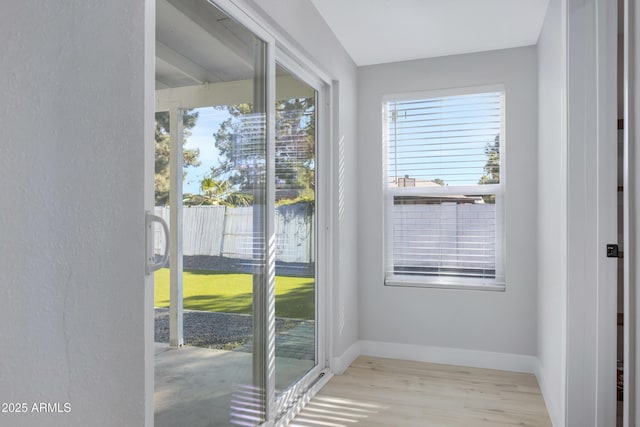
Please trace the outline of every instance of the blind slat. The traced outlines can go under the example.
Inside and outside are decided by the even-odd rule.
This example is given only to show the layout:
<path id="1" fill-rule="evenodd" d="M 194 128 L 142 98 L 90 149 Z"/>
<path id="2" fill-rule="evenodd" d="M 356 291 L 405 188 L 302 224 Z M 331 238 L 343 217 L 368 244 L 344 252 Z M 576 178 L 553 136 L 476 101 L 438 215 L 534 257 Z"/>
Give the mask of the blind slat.
<path id="1" fill-rule="evenodd" d="M 503 225 L 498 223 L 495 191 L 481 196 L 449 195 L 445 199 L 428 191 L 443 185 L 481 188 L 485 184 L 496 184 L 500 182 L 500 145 L 503 116 L 503 92 L 486 93 L 387 103 L 387 127 L 385 135 L 387 142 L 387 186 L 397 192 L 407 187 L 419 188 L 423 193 L 410 192 L 410 196 L 394 195 L 390 198 L 391 256 L 388 275 L 407 275 L 496 278 L 498 248 L 497 231 Z"/>

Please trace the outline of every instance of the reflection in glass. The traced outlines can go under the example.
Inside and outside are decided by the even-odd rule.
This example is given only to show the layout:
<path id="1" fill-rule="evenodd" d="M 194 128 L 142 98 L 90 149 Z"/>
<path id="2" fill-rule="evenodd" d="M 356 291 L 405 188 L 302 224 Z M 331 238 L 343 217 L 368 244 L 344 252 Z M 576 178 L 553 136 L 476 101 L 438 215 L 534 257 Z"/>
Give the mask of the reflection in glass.
<path id="1" fill-rule="evenodd" d="M 277 64 L 276 75 L 276 149 L 275 164 L 276 210 L 275 214 L 276 238 L 276 298 L 275 302 L 276 318 L 282 324 L 280 332 L 276 334 L 276 389 L 280 394 L 317 364 L 316 342 L 316 281 L 315 262 L 316 226 L 316 91 Z"/>
<path id="2" fill-rule="evenodd" d="M 155 426 L 196 425 L 256 425 L 264 421 L 264 350 L 265 246 L 266 164 L 265 43 L 206 0 L 158 0 L 156 29 L 156 98 L 158 106 L 156 133 L 156 172 L 168 173 L 171 133 L 169 122 L 172 114 L 177 114 L 182 120 L 178 135 L 183 150 L 182 192 L 172 193 L 163 176 L 156 175 L 156 198 L 164 217 L 181 212 L 179 236 L 183 257 L 172 261 L 171 268 L 159 271 L 155 276 L 156 340 Z M 170 289 L 182 280 L 184 347 L 168 347 L 170 328 L 168 308 L 173 304 Z M 172 271 L 184 271 L 176 281 Z"/>

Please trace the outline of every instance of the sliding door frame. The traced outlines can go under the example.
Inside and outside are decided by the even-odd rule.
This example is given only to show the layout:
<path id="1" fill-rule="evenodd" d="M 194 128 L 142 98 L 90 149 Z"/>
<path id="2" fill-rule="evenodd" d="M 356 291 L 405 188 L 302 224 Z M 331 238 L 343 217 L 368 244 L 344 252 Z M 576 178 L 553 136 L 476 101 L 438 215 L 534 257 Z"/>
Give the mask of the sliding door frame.
<path id="1" fill-rule="evenodd" d="M 315 197 L 316 203 L 316 214 L 314 218 L 316 264 L 315 269 L 315 327 L 316 365 L 302 376 L 294 385 L 275 398 L 274 404 L 275 412 L 279 420 L 290 420 L 302 406 L 329 378 L 329 354 L 327 334 L 329 323 L 328 303 L 329 299 L 329 286 L 332 268 L 331 231 L 332 206 L 331 201 L 331 149 L 330 128 L 331 85 L 316 73 L 306 64 L 279 44 L 276 50 L 275 63 L 285 69 L 292 75 L 316 91 L 316 128 L 315 143 L 316 179 Z"/>
<path id="2" fill-rule="evenodd" d="M 263 400 L 265 425 L 270 425 L 277 415 L 274 410 L 275 394 L 275 316 L 271 315 L 270 310 L 275 310 L 275 200 L 272 196 L 275 192 L 275 100 L 275 38 L 231 0 L 208 0 L 213 6 L 218 8 L 247 29 L 264 42 L 264 88 L 258 80 L 254 86 L 256 91 L 264 90 L 264 112 L 266 116 L 266 185 L 264 189 L 267 195 L 264 207 L 262 248 L 265 258 L 265 265 L 258 267 L 262 270 L 257 276 L 263 280 L 256 280 L 254 271 L 253 303 L 253 317 L 254 321 L 253 338 L 253 385 Z M 256 80 L 261 78 L 259 73 Z"/>
<path id="3" fill-rule="evenodd" d="M 265 405 L 265 426 L 277 424 L 290 420 L 302 407 L 331 377 L 329 357 L 331 350 L 329 335 L 331 314 L 328 302 L 331 296 L 331 281 L 334 263 L 334 234 L 333 230 L 335 206 L 333 202 L 333 163 L 334 151 L 332 145 L 332 80 L 315 66 L 312 61 L 290 43 L 286 36 L 271 27 L 241 2 L 230 0 L 207 0 L 243 25 L 266 43 L 267 74 L 266 78 L 267 112 L 267 177 L 269 184 L 267 190 L 270 195 L 266 208 L 267 233 L 266 237 L 268 290 L 261 304 L 269 320 L 264 325 L 264 353 L 267 357 L 262 360 L 263 366 L 260 370 L 264 375 Z M 316 106 L 316 214 L 315 218 L 316 244 L 315 286 L 316 290 L 316 365 L 292 386 L 278 397 L 275 392 L 275 331 L 274 314 L 268 310 L 275 307 L 275 197 L 275 132 L 276 63 L 316 91 L 317 95 Z"/>
<path id="4" fill-rule="evenodd" d="M 332 190 L 334 171 L 332 166 L 334 153 L 331 142 L 331 126 L 332 84 L 330 79 L 317 70 L 309 59 L 287 42 L 284 36 L 270 27 L 240 2 L 233 0 L 207 0 L 242 25 L 264 42 L 264 77 L 264 94 L 266 121 L 266 198 L 262 229 L 264 233 L 263 245 L 265 264 L 257 274 L 263 278 L 260 283 L 254 283 L 254 326 L 253 375 L 254 387 L 260 392 L 264 405 L 264 426 L 271 426 L 291 419 L 331 376 L 329 369 L 330 341 L 327 337 L 331 316 L 329 304 L 335 251 L 332 250 L 335 237 L 333 231 L 335 205 L 332 201 Z M 315 274 L 316 292 L 316 365 L 282 395 L 276 397 L 275 386 L 275 157 L 275 126 L 276 62 L 317 91 L 316 109 L 316 211 L 315 222 L 316 240 L 315 244 L 316 258 Z M 145 385 L 146 425 L 153 425 L 153 360 L 152 356 L 153 323 L 153 299 L 146 297 L 146 330 L 150 336 L 146 354 L 147 378 Z M 149 67 L 146 78 L 150 81 L 146 99 L 148 120 L 152 121 L 154 111 L 171 110 L 172 124 L 177 124 L 180 110 L 194 105 L 183 105 L 179 99 L 168 109 L 165 100 L 151 103 L 150 95 L 153 79 L 153 67 Z M 155 9 L 152 5 L 153 1 L 146 0 L 149 10 L 145 22 L 147 38 L 145 60 L 150 63 L 155 54 L 152 44 L 155 39 Z M 182 153 L 181 138 L 172 134 L 172 166 L 176 171 L 170 190 L 174 197 L 181 184 L 177 178 Z M 181 321 L 177 319 L 172 337 L 172 345 L 182 345 Z M 171 240 L 176 244 L 174 234 L 181 228 L 174 222 L 179 221 L 180 212 L 172 212 Z M 182 259 L 180 245 L 173 245 L 172 259 Z M 172 306 L 181 294 L 181 289 L 172 289 Z M 183 273 L 180 265 L 172 275 Z M 148 148 L 153 152 L 153 138 Z M 174 316 L 182 317 L 179 308 Z M 178 210 L 182 209 L 181 203 L 175 203 Z"/>

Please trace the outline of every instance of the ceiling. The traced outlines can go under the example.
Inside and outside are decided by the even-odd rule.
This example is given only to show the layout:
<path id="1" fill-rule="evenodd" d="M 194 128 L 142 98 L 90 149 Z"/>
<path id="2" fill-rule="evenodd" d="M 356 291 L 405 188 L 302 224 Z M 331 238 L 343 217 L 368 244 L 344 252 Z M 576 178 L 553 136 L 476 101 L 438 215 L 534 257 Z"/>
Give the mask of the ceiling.
<path id="1" fill-rule="evenodd" d="M 441 56 L 533 45 L 537 43 L 549 0 L 315 0 L 311 0 L 354 61 L 359 66 Z"/>
<path id="2" fill-rule="evenodd" d="M 255 36 L 241 25 L 230 19 L 221 11 L 204 0 L 156 0 L 156 89 L 181 87 L 254 78 L 254 60 Z"/>

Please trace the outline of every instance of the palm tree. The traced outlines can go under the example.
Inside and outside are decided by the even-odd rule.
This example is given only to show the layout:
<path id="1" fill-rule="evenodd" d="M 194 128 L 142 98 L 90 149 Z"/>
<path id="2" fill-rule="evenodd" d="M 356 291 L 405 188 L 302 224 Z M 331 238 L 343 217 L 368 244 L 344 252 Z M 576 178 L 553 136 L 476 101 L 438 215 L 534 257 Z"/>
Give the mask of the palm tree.
<path id="1" fill-rule="evenodd" d="M 247 206 L 253 201 L 250 195 L 238 191 L 235 187 L 229 180 L 219 181 L 209 175 L 202 179 L 200 187 L 203 194 L 190 196 L 186 203 L 197 204 L 232 206 Z"/>

